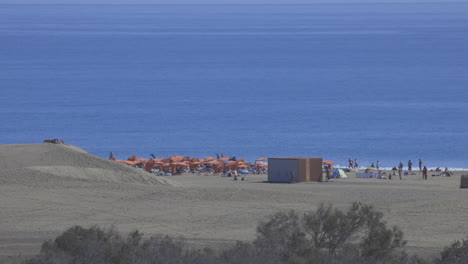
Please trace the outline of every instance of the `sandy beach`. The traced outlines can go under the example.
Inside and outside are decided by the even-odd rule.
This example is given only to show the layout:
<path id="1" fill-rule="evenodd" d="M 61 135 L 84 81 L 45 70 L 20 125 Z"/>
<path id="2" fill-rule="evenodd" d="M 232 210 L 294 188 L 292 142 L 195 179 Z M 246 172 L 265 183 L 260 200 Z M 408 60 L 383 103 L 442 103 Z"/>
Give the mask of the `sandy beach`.
<path id="1" fill-rule="evenodd" d="M 114 225 L 123 233 L 137 229 L 147 234 L 166 234 L 183 237 L 198 244 L 213 246 L 238 240 L 250 240 L 254 238 L 257 222 L 266 216 L 279 210 L 294 209 L 300 211 L 313 210 L 321 203 L 332 203 L 338 207 L 345 208 L 355 201 L 372 204 L 385 213 L 385 218 L 389 224 L 398 226 L 403 230 L 408 241 L 408 251 L 428 256 L 435 254 L 454 240 L 466 237 L 468 228 L 468 203 L 468 189 L 460 189 L 460 176 L 468 172 L 457 171 L 453 177 L 431 177 L 436 172 L 429 172 L 429 180 L 423 182 L 420 171 L 414 175 L 406 176 L 404 180 L 359 179 L 351 172 L 348 179 L 334 179 L 330 182 L 316 183 L 276 184 L 265 183 L 268 175 L 248 175 L 246 181 L 235 181 L 228 177 L 186 174 L 175 176 L 156 176 L 134 168 L 92 156 L 77 148 L 71 146 L 47 144 L 0 145 L 0 259 L 19 254 L 28 255 L 37 253 L 43 240 L 52 238 L 72 225 L 90 226 L 95 225 L 105 226 Z"/>

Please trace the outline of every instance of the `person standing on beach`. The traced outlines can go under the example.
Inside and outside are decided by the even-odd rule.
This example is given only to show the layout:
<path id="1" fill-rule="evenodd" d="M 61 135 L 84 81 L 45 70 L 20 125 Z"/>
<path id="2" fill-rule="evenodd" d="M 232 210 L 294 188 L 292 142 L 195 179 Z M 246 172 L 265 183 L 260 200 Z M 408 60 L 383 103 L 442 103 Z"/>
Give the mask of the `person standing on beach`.
<path id="1" fill-rule="evenodd" d="M 358 168 L 358 162 L 356 158 L 354 161 L 354 168 Z"/>
<path id="2" fill-rule="evenodd" d="M 351 170 L 353 167 L 353 161 L 351 157 L 348 159 L 348 166 Z"/>
<path id="3" fill-rule="evenodd" d="M 422 171 L 423 173 L 423 179 L 426 180 L 427 180 L 427 176 L 428 170 L 426 166 L 425 165 Z"/>
<path id="4" fill-rule="evenodd" d="M 398 168 L 401 170 L 403 169 L 403 163 L 400 161 Z"/>
<path id="5" fill-rule="evenodd" d="M 398 171 L 400 181 L 401 179 L 402 181 L 402 168 L 399 168 Z"/>
<path id="6" fill-rule="evenodd" d="M 412 163 L 410 159 L 408 162 L 408 171 L 412 171 Z"/>
<path id="7" fill-rule="evenodd" d="M 422 171 L 422 161 L 423 160 L 419 159 L 419 170 Z"/>
<path id="8" fill-rule="evenodd" d="M 329 181 L 331 177 L 331 165 L 329 164 L 325 166 L 326 177 L 327 181 Z"/>
<path id="9" fill-rule="evenodd" d="M 381 161 L 377 160 L 376 165 L 376 169 L 379 170 L 380 170 L 380 162 Z"/>

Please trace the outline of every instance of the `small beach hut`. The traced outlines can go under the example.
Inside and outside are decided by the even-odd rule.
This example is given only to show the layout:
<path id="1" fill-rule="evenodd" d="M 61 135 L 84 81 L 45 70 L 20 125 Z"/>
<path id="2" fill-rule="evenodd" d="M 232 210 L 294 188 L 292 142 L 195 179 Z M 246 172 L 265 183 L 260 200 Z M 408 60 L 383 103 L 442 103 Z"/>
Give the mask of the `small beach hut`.
<path id="1" fill-rule="evenodd" d="M 299 182 L 322 181 L 322 158 L 291 158 L 268 158 L 268 181 L 271 182 L 288 183 Z"/>
<path id="2" fill-rule="evenodd" d="M 460 188 L 468 188 L 468 175 L 462 175 L 461 177 L 461 181 Z"/>

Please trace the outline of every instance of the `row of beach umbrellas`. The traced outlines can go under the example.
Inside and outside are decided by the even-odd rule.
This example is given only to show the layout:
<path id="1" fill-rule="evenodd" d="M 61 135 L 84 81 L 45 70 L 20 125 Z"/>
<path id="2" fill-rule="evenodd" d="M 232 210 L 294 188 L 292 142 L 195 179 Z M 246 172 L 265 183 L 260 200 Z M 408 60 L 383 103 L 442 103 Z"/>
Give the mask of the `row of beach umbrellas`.
<path id="1" fill-rule="evenodd" d="M 247 164 L 243 158 L 240 158 L 235 161 L 229 159 L 224 157 L 218 160 L 213 157 L 206 157 L 202 159 L 196 158 L 191 158 L 187 156 L 173 156 L 171 157 L 158 159 L 158 158 L 149 159 L 143 158 L 137 158 L 134 154 L 126 160 L 114 160 L 117 162 L 124 164 L 133 166 L 143 164 L 146 171 L 151 171 L 152 169 L 157 167 L 162 170 L 168 169 L 172 169 L 172 171 L 176 171 L 179 167 L 189 167 L 190 169 L 194 169 L 203 164 L 209 164 L 213 168 L 215 172 L 219 173 L 226 169 L 231 170 L 244 169 L 255 165 L 261 168 L 268 167 L 268 164 L 259 161 L 267 161 L 267 159 L 263 158 L 256 159 L 254 163 Z"/>

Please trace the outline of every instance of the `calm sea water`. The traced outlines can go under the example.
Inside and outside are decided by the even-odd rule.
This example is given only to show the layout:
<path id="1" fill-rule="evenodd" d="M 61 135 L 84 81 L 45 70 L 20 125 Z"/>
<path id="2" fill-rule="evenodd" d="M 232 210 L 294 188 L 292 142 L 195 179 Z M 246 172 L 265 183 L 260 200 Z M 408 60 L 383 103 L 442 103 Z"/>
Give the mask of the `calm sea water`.
<path id="1" fill-rule="evenodd" d="M 111 151 L 120 159 L 133 154 L 147 158 L 151 152 L 160 157 L 173 155 L 212 156 L 217 152 L 251 159 L 262 157 L 295 156 L 323 157 L 345 166 L 348 157 L 357 158 L 363 167 L 379 159 L 383 166 L 394 166 L 400 161 L 423 159 L 426 165 L 468 169 L 468 3 L 445 4 L 368 4 L 248 5 L 0 5 L 0 144 L 41 142 L 45 138 L 60 138 L 93 154 L 104 157 Z"/>

